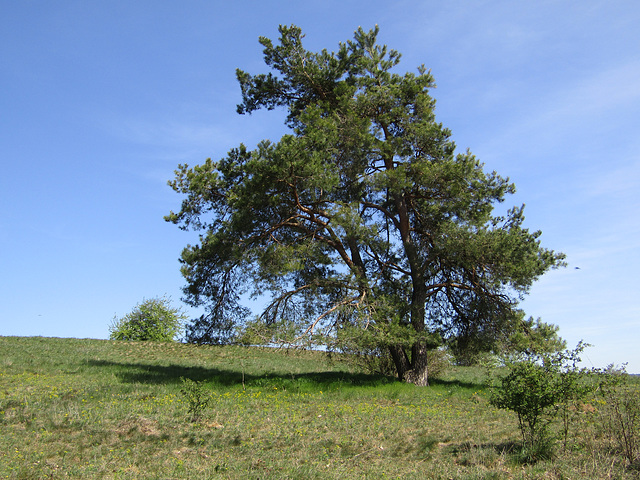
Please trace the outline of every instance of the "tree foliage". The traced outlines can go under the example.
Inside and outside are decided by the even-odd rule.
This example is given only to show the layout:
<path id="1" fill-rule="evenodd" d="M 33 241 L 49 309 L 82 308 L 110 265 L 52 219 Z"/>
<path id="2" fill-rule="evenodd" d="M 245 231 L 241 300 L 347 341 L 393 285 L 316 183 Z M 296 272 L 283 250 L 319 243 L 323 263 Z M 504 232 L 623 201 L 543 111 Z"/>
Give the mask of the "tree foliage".
<path id="1" fill-rule="evenodd" d="M 503 336 L 496 329 L 496 325 L 489 322 L 485 325 L 481 324 L 469 325 L 462 333 L 448 339 L 448 346 L 458 365 L 473 365 L 479 363 L 488 354 L 496 360 L 502 359 L 509 361 L 520 359 L 525 356 L 551 354 L 559 352 L 566 348 L 566 343 L 558 334 L 558 326 L 545 323 L 539 318 L 535 320 L 531 316 L 526 320 L 524 311 L 515 309 L 512 314 L 513 316 L 508 324 L 511 332 Z M 502 341 L 497 339 L 502 336 Z"/>
<path id="2" fill-rule="evenodd" d="M 414 73 L 395 73 L 401 54 L 377 43 L 378 28 L 356 31 L 353 40 L 340 44 L 337 52 L 304 50 L 300 28 L 281 26 L 279 44 L 261 36 L 265 62 L 272 72 L 254 75 L 236 70 L 243 97 L 237 111 L 244 115 L 260 109 L 286 108 L 289 132 L 277 142 L 263 141 L 252 150 L 241 144 L 224 158 L 193 167 L 180 165 L 170 186 L 184 197 L 180 211 L 165 218 L 185 229 L 201 231 L 199 243 L 183 249 L 181 270 L 186 280 L 185 300 L 192 305 L 207 305 L 209 313 L 201 328 L 206 335 L 215 331 L 215 325 L 243 324 L 243 313 L 238 301 L 243 292 L 272 296 L 259 320 L 279 337 L 295 343 L 305 338 L 315 342 L 340 343 L 341 338 L 375 338 L 379 346 L 390 350 L 399 378 L 421 385 L 427 385 L 427 352 L 447 339 L 482 338 L 485 349 L 509 336 L 519 318 L 514 313 L 518 300 L 539 276 L 562 263 L 562 255 L 540 247 L 539 234 L 523 227 L 523 207 L 513 207 L 503 215 L 493 215 L 494 206 L 516 190 L 512 183 L 495 172 L 485 172 L 482 163 L 468 151 L 458 154 L 450 132 L 434 119 L 435 102 L 428 91 L 435 86 L 433 76 L 422 66 Z"/>
<path id="3" fill-rule="evenodd" d="M 110 339 L 114 340 L 170 342 L 175 340 L 181 332 L 186 315 L 179 310 L 171 306 L 170 300 L 165 297 L 144 300 L 129 313 L 120 319 L 116 318 L 109 328 L 110 334 Z"/>

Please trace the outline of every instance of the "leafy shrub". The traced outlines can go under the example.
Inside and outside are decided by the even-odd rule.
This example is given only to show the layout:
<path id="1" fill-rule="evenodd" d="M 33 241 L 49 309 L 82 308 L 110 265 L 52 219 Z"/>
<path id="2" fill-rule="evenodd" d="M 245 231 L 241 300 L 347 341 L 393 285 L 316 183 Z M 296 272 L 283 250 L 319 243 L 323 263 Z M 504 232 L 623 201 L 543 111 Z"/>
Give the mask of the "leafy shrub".
<path id="1" fill-rule="evenodd" d="M 579 354 L 587 345 L 580 342 L 574 351 L 561 352 L 553 355 L 543 354 L 529 355 L 513 362 L 509 366 L 509 374 L 499 379 L 499 386 L 494 390 L 490 399 L 491 404 L 499 408 L 511 410 L 516 413 L 523 440 L 523 460 L 530 461 L 549 458 L 553 452 L 553 442 L 549 435 L 548 426 L 558 415 L 562 417 L 565 446 L 569 429 L 570 417 L 570 403 L 578 400 L 586 394 L 587 388 L 583 380 L 587 374 L 586 370 L 578 368 Z"/>
<path id="2" fill-rule="evenodd" d="M 502 409 L 513 410 L 517 415 L 524 447 L 531 449 L 537 446 L 545 445 L 546 430 L 548 422 L 545 416 L 558 400 L 553 370 L 530 360 L 519 362 L 512 366 L 508 375 L 502 379 L 499 387 L 493 394 L 490 400 L 492 405 Z"/>
<path id="3" fill-rule="evenodd" d="M 183 322 L 187 317 L 178 309 L 172 307 L 170 301 L 167 297 L 144 300 L 129 313 L 120 319 L 116 317 L 109 328 L 111 340 L 143 341 L 154 341 L 167 342 L 174 341 L 182 331 Z"/>

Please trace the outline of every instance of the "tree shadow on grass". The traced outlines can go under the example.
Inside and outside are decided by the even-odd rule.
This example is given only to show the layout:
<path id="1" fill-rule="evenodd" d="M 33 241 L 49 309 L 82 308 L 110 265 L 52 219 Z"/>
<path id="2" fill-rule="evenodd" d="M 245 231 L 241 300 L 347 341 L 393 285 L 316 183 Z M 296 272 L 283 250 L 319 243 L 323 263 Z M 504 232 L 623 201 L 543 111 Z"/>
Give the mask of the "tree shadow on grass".
<path id="1" fill-rule="evenodd" d="M 462 388 L 471 390 L 483 388 L 486 386 L 486 382 L 482 381 L 474 382 L 455 380 L 445 380 L 436 378 L 432 379 L 430 377 L 429 381 L 429 385 L 433 386 L 452 387 Z"/>
<path id="2" fill-rule="evenodd" d="M 322 387 L 328 390 L 332 387 L 357 386 L 378 386 L 396 382 L 394 378 L 374 375 L 344 372 L 319 372 L 288 374 L 282 373 L 266 373 L 262 375 L 247 374 L 237 370 L 214 368 L 208 368 L 197 366 L 165 365 L 153 365 L 141 363 L 121 362 L 98 360 L 89 360 L 89 366 L 99 367 L 111 370 L 114 375 L 124 383 L 159 384 L 181 384 L 181 378 L 188 378 L 194 381 L 209 383 L 227 387 L 242 385 L 249 387 L 272 387 L 295 390 L 307 385 L 314 387 Z"/>
<path id="3" fill-rule="evenodd" d="M 93 367 L 100 367 L 112 371 L 113 375 L 124 383 L 161 384 L 176 384 L 181 383 L 181 377 L 187 378 L 197 381 L 204 381 L 215 380 L 215 382 L 225 386 L 237 384 L 242 382 L 242 373 L 234 371 L 214 368 L 195 367 L 176 365 L 153 365 L 142 363 L 109 361 L 101 360 L 89 360 L 88 364 Z"/>

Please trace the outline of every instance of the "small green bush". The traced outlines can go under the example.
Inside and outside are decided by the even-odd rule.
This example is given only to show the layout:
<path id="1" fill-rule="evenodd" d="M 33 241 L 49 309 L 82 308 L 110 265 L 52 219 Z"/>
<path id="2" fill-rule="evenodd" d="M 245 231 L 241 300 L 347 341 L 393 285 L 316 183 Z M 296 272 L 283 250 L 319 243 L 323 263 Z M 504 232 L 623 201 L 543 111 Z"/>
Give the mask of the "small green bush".
<path id="1" fill-rule="evenodd" d="M 512 410 L 517 414 L 519 425 L 522 435 L 524 447 L 533 452 L 534 447 L 546 444 L 546 433 L 548 421 L 547 415 L 555 404 L 559 401 L 554 372 L 549 368 L 527 359 L 513 365 L 508 375 L 501 379 L 499 388 L 492 394 L 491 403 L 498 408 Z"/>
<path id="2" fill-rule="evenodd" d="M 580 342 L 574 351 L 559 352 L 555 354 L 529 355 L 512 362 L 509 366 L 509 374 L 499 379 L 499 385 L 494 390 L 490 399 L 491 405 L 516 412 L 523 441 L 523 461 L 533 461 L 551 458 L 553 452 L 553 440 L 549 435 L 548 426 L 558 416 L 562 418 L 564 442 L 566 446 L 570 420 L 570 404 L 582 398 L 587 392 L 587 387 L 584 381 L 589 372 L 577 366 L 580 361 L 579 354 L 587 345 Z"/>
<path id="3" fill-rule="evenodd" d="M 184 321 L 188 317 L 180 310 L 172 307 L 170 300 L 166 297 L 144 300 L 134 308 L 130 313 L 119 319 L 116 317 L 109 328 L 111 340 L 146 341 L 170 342 L 176 340 L 182 331 Z"/>
<path id="4" fill-rule="evenodd" d="M 186 401 L 189 415 L 192 422 L 199 420 L 204 412 L 209 406 L 211 401 L 211 397 L 201 382 L 194 381 L 188 378 L 181 377 L 182 385 L 180 391 Z"/>

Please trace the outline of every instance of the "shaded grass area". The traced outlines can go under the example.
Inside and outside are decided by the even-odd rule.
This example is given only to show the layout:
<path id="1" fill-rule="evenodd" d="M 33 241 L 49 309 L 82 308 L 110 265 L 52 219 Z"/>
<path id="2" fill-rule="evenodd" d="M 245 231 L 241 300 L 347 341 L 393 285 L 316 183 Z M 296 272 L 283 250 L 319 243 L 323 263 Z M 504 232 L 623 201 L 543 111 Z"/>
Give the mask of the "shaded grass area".
<path id="1" fill-rule="evenodd" d="M 395 379 L 362 374 L 343 372 L 277 373 L 251 374 L 229 368 L 210 368 L 199 366 L 194 367 L 175 365 L 154 365 L 143 363 L 124 363 L 101 360 L 92 361 L 88 363 L 93 366 L 113 371 L 121 382 L 135 384 L 178 384 L 181 378 L 189 378 L 195 381 L 206 382 L 212 386 L 228 388 L 244 383 L 245 387 L 280 386 L 298 390 L 307 386 L 313 390 L 322 387 L 326 389 L 334 389 L 346 386 L 378 386 L 390 383 L 395 383 Z"/>
<path id="2" fill-rule="evenodd" d="M 570 454 L 553 462 L 522 466 L 514 460 L 519 441 L 517 426 L 510 413 L 496 410 L 488 404 L 482 369 L 452 369 L 426 389 L 403 384 L 389 377 L 366 375 L 335 358 L 330 360 L 324 353 L 237 347 L 200 347 L 185 345 L 42 338 L 0 337 L 0 478 L 246 478 L 250 479 L 289 478 L 605 478 L 606 469 L 617 478 L 635 478 L 622 465 L 598 459 L 589 453 L 596 447 L 577 442 Z M 181 377 L 200 382 L 212 402 L 198 422 L 189 422 L 188 406 L 180 392 Z"/>

